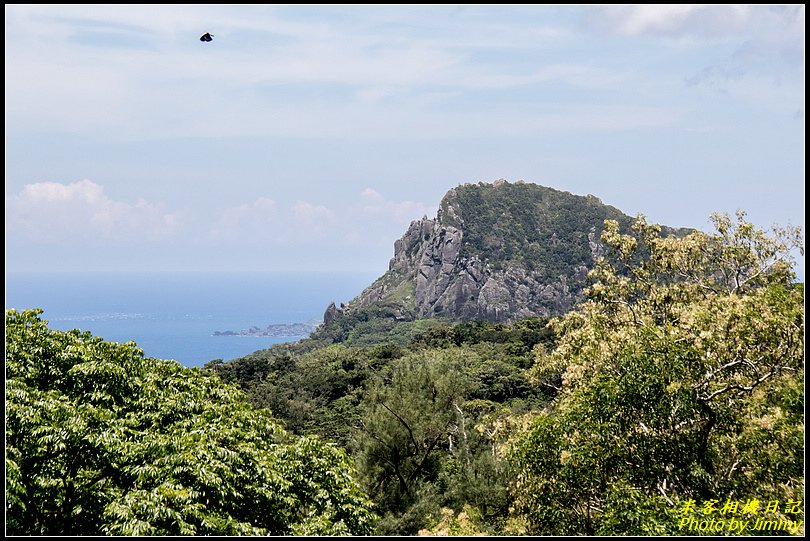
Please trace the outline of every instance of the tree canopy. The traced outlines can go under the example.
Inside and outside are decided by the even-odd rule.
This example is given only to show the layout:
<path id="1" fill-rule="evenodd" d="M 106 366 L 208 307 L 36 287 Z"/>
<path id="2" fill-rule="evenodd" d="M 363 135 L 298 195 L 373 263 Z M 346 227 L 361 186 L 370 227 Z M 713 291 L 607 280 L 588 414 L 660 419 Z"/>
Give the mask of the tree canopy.
<path id="1" fill-rule="evenodd" d="M 771 235 L 753 227 L 740 212 L 736 222 L 728 216 L 714 216 L 715 234 L 694 232 L 682 238 L 660 236 L 660 228 L 637 218 L 631 234 L 621 234 L 617 222 L 608 221 L 602 238 L 612 252 L 591 272 L 592 284 L 582 307 L 552 323 L 560 338 L 554 352 L 538 351 L 534 374 L 536 383 L 558 388 L 556 400 L 519 439 L 513 454 L 522 467 L 515 489 L 528 532 L 548 534 L 682 534 L 679 510 L 684 502 L 745 500 L 802 501 L 804 489 L 803 435 L 804 429 L 803 384 L 804 342 L 803 287 L 795 285 L 790 251 L 802 248 L 799 229 L 776 229 Z"/>
<path id="2" fill-rule="evenodd" d="M 454 324 L 435 322 L 405 346 L 397 345 L 399 336 L 379 336 L 380 344 L 359 346 L 335 345 L 307 350 L 279 346 L 236 361 L 210 363 L 207 368 L 225 380 L 239 383 L 253 405 L 268 407 L 294 432 L 316 434 L 345 446 L 357 460 L 361 483 L 374 501 L 380 518 L 375 533 L 385 535 L 412 535 L 424 529 L 453 530 L 462 522 L 486 533 L 497 533 L 509 507 L 506 467 L 494 451 L 511 414 L 538 408 L 547 401 L 549 390 L 531 386 L 526 372 L 532 363 L 534 346 L 553 347 L 553 333 L 546 328 L 547 320 L 535 318 L 507 325 L 483 321 Z M 462 514 L 445 515 L 451 508 Z"/>
<path id="3" fill-rule="evenodd" d="M 18 535 L 198 535 L 369 534 L 373 523 L 372 505 L 355 480 L 353 463 L 342 449 L 313 437 L 290 436 L 266 410 L 255 410 L 245 402 L 241 391 L 198 369 L 183 368 L 177 362 L 146 358 L 134 343 L 111 343 L 77 330 L 66 332 L 49 329 L 36 310 L 6 312 L 6 417 L 7 533 Z"/>
<path id="4" fill-rule="evenodd" d="M 190 535 L 403 534 L 664 535 L 697 533 L 683 525 L 706 520 L 713 505 L 727 518 L 751 521 L 747 530 L 721 532 L 756 534 L 755 519 L 798 527 L 804 491 L 804 290 L 796 281 L 791 254 L 804 251 L 799 228 L 759 230 L 741 214 L 713 216 L 715 231 L 672 234 L 638 216 L 629 233 L 620 221 L 606 220 L 585 301 L 573 311 L 550 322 L 536 318 L 505 325 L 488 322 L 397 321 L 386 312 L 356 314 L 359 325 L 296 344 L 280 346 L 229 362 L 213 361 L 202 370 L 144 356 L 134 343 L 113 344 L 86 333 L 49 330 L 38 311 L 6 311 L 6 412 L 7 533 L 42 535 Z"/>

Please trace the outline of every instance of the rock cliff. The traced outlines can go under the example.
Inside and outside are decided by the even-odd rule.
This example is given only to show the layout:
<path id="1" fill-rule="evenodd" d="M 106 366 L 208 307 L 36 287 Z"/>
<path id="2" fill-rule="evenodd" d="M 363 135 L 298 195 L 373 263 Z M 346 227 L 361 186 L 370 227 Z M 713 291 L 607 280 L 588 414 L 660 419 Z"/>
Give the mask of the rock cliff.
<path id="1" fill-rule="evenodd" d="M 602 249 L 599 239 L 605 218 L 615 219 L 626 227 L 631 218 L 593 196 L 580 196 L 530 183 L 510 183 L 502 180 L 492 184 L 465 184 L 451 190 L 444 196 L 436 217 L 413 221 L 403 236 L 394 243 L 394 254 L 389 264 L 389 270 L 340 311 L 330 306 L 324 319 L 328 323 L 341 315 L 375 307 L 385 307 L 386 314 L 401 320 L 438 317 L 454 321 L 480 319 L 501 322 L 509 322 L 532 316 L 554 316 L 570 310 L 581 298 L 587 274 Z"/>

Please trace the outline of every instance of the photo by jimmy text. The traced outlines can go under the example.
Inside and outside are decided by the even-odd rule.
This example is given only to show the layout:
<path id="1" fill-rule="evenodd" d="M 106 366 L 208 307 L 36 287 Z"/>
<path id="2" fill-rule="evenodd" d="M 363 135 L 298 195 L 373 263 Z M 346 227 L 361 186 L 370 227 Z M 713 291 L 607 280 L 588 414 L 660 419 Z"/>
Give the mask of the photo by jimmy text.
<path id="1" fill-rule="evenodd" d="M 803 511 L 802 501 L 788 500 L 781 505 L 778 500 L 761 501 L 755 498 L 744 501 L 728 500 L 721 506 L 719 500 L 711 499 L 699 504 L 693 500 L 687 500 L 682 504 L 681 512 L 683 516 L 679 523 L 679 530 L 692 533 L 745 535 L 782 532 L 792 535 L 804 534 L 804 519 L 799 517 Z"/>

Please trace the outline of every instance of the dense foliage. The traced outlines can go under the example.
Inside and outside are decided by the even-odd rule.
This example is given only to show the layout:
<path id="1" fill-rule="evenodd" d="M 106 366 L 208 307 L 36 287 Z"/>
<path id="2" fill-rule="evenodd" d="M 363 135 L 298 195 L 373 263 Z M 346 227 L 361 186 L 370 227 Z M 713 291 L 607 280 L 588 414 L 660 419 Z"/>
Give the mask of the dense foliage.
<path id="1" fill-rule="evenodd" d="M 716 501 L 799 502 L 804 491 L 803 288 L 795 284 L 789 253 L 800 245 L 799 230 L 777 230 L 771 235 L 752 227 L 741 213 L 736 222 L 725 216 L 714 216 L 716 232 L 664 236 L 661 229 L 638 218 L 630 235 L 620 233 L 621 223 L 607 220 L 602 237 L 602 258 L 592 272 L 586 303 L 550 325 L 536 319 L 505 325 L 474 321 L 453 325 L 423 320 L 424 329 L 406 343 L 393 318 L 381 323 L 370 317 L 362 323 L 373 332 L 354 334 L 357 341 L 307 349 L 277 348 L 236 361 L 208 366 L 229 381 L 239 382 L 255 405 L 271 407 L 295 432 L 319 434 L 337 441 L 356 457 L 365 488 L 378 504 L 380 534 L 450 533 L 467 534 L 684 534 L 684 506 Z M 767 518 L 792 520 L 780 511 Z"/>
<path id="2" fill-rule="evenodd" d="M 183 368 L 175 362 L 146 358 L 133 343 L 117 344 L 78 331 L 62 332 L 48 329 L 38 311 L 6 312 L 6 529 L 10 535 L 149 535 L 366 534 L 372 526 L 371 504 L 354 479 L 354 466 L 343 450 L 312 437 L 292 437 L 264 410 L 253 410 L 243 399 L 240 391 L 199 370 Z"/>
<path id="3" fill-rule="evenodd" d="M 419 336 L 433 328 L 441 325 L 441 321 L 434 319 L 417 319 L 411 303 L 403 303 L 395 305 L 390 303 L 376 303 L 368 307 L 358 308 L 342 314 L 326 324 L 320 325 L 310 336 L 294 347 L 297 351 L 308 350 L 333 344 L 342 344 L 348 346 L 363 346 L 384 343 L 406 346 Z"/>
<path id="4" fill-rule="evenodd" d="M 502 181 L 494 183 L 463 184 L 449 191 L 442 200 L 435 222 L 426 218 L 413 222 L 403 237 L 395 243 L 395 255 L 388 270 L 346 306 L 328 308 L 322 325 L 309 338 L 320 345 L 338 344 L 357 345 L 391 342 L 406 345 L 436 318 L 456 322 L 477 319 L 506 322 L 533 315 L 559 316 L 581 301 L 587 275 L 601 249 L 598 239 L 607 218 L 629 227 L 632 219 L 593 196 L 580 196 L 531 183 Z M 664 232 L 684 235 L 687 231 L 664 228 Z"/>
<path id="5" fill-rule="evenodd" d="M 766 501 L 782 502 L 771 518 L 778 521 L 798 518 L 782 514 L 787 503 L 804 500 L 804 400 L 803 391 L 804 335 L 803 289 L 794 285 L 789 251 L 800 246 L 799 230 L 777 230 L 771 237 L 753 227 L 740 214 L 736 223 L 726 216 L 714 216 L 716 234 L 695 232 L 682 239 L 660 237 L 660 228 L 637 219 L 633 235 L 620 235 L 618 223 L 608 222 L 602 239 L 612 248 L 614 257 L 603 259 L 592 273 L 595 282 L 588 292 L 588 302 L 553 324 L 560 336 L 558 346 L 550 355 L 540 351 L 534 373 L 537 383 L 562 381 L 555 401 L 518 440 L 514 455 L 521 468 L 515 494 L 528 534 L 684 534 L 683 511 L 687 502 Z M 633 256 L 642 248 L 649 255 L 640 262 Z"/>
<path id="6" fill-rule="evenodd" d="M 482 183 L 463 185 L 455 189 L 453 197 L 444 199 L 441 215 L 442 222 L 464 229 L 464 240 L 461 257 L 477 257 L 498 269 L 508 262 L 521 264 L 547 281 L 557 280 L 561 276 L 572 278 L 578 267 L 592 267 L 591 241 L 597 240 L 604 220 L 611 219 L 627 225 L 632 219 L 615 208 L 604 204 L 594 196 L 581 196 L 530 183 L 510 183 L 504 181 L 493 184 Z M 447 207 L 451 204 L 456 208 L 451 213 Z"/>
<path id="7" fill-rule="evenodd" d="M 50 331 L 35 312 L 7 312 L 7 530 L 19 534 L 375 534 L 693 535 L 683 521 L 708 518 L 704 506 L 719 505 L 742 520 L 799 521 L 804 492 L 804 292 L 793 275 L 791 253 L 803 249 L 799 229 L 756 230 L 742 215 L 713 217 L 716 232 L 672 235 L 638 217 L 629 234 L 622 234 L 623 222 L 607 219 L 586 299 L 577 309 L 550 322 L 537 318 L 509 324 L 408 319 L 384 306 L 352 312 L 307 340 L 274 347 L 230 362 L 212 361 L 202 370 L 185 369 L 173 362 L 146 358 L 134 344 L 110 344 L 86 333 Z M 493 216 L 512 210 L 488 207 L 486 199 L 460 202 Z"/>
<path id="8" fill-rule="evenodd" d="M 506 433 L 509 416 L 540 408 L 548 399 L 550 390 L 530 385 L 528 373 L 536 348 L 551 349 L 554 337 L 543 319 L 529 319 L 510 325 L 474 322 L 451 325 L 434 321 L 406 346 L 385 342 L 385 335 L 377 337 L 383 342 L 372 346 L 333 345 L 307 350 L 302 344 L 272 348 L 229 363 L 214 362 L 206 366 L 227 381 L 239 383 L 254 406 L 270 408 L 294 433 L 319 435 L 336 441 L 356 455 L 362 480 L 382 516 L 377 532 L 387 534 L 414 534 L 443 520 L 442 508 L 469 509 L 468 515 L 478 517 L 477 527 L 493 534 L 506 517 L 511 498 L 507 489 L 507 465 L 494 453 Z"/>

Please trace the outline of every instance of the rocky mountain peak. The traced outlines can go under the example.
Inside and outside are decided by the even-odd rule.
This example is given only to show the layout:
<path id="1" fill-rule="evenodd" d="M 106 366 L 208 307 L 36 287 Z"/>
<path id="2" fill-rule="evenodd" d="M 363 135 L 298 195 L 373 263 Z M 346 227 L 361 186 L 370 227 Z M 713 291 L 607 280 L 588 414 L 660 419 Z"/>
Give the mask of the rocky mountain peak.
<path id="1" fill-rule="evenodd" d="M 442 200 L 435 218 L 424 217 L 411 223 L 404 235 L 394 243 L 394 254 L 389 263 L 389 270 L 346 306 L 346 312 L 384 305 L 389 312 L 402 319 L 440 317 L 455 321 L 477 319 L 506 322 L 534 316 L 548 317 L 566 312 L 581 299 L 588 271 L 600 253 L 599 237 L 605 219 L 610 218 L 628 224 L 631 218 L 593 196 L 580 196 L 525 182 L 510 183 L 502 179 L 492 183 L 464 184 L 449 190 Z M 332 320 L 340 314 L 332 308 L 324 318 Z"/>

